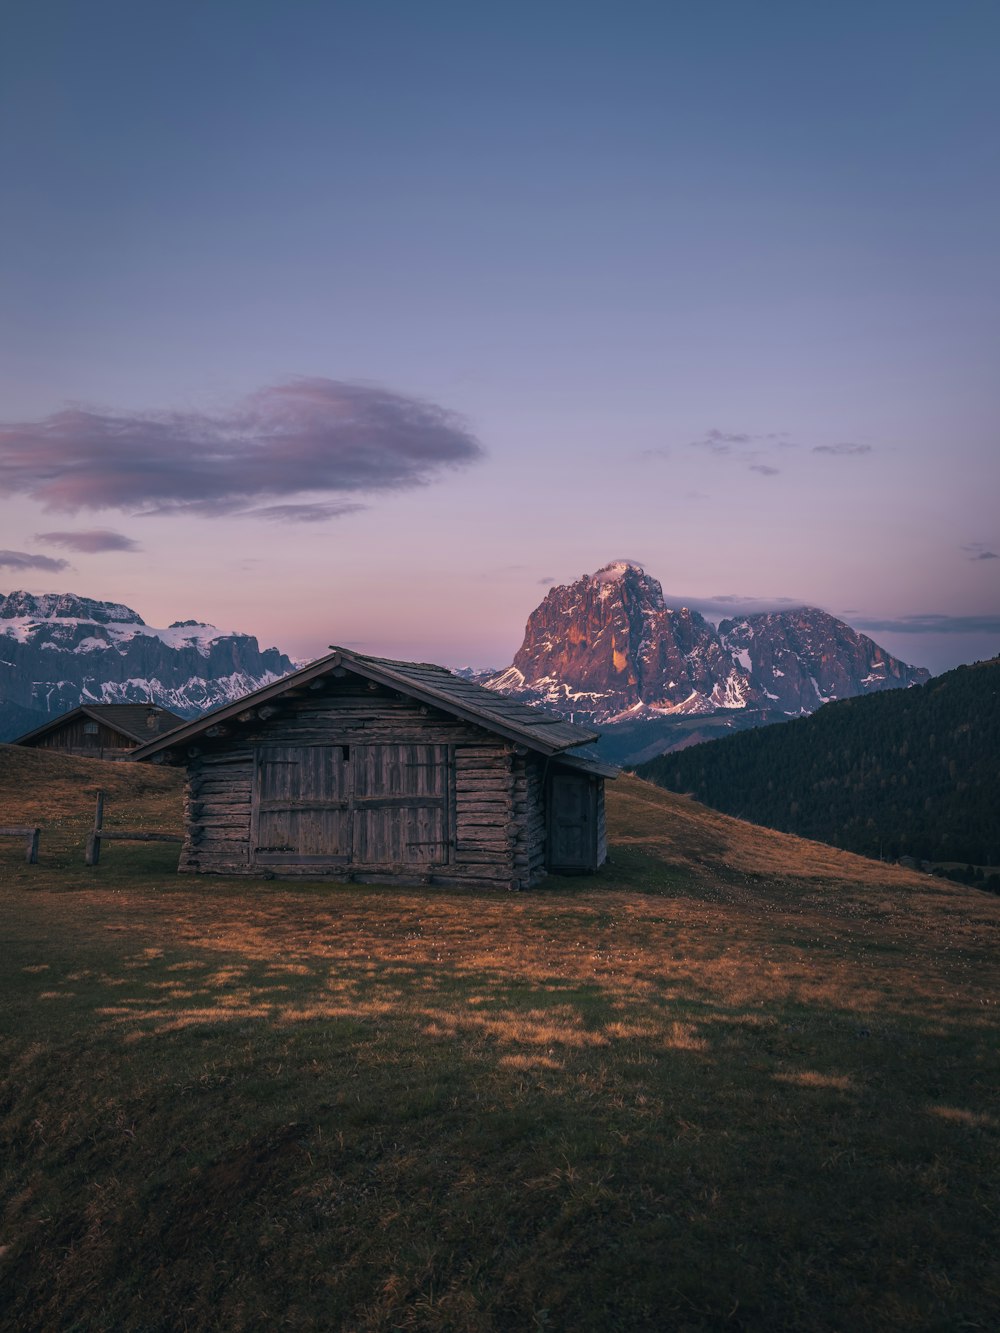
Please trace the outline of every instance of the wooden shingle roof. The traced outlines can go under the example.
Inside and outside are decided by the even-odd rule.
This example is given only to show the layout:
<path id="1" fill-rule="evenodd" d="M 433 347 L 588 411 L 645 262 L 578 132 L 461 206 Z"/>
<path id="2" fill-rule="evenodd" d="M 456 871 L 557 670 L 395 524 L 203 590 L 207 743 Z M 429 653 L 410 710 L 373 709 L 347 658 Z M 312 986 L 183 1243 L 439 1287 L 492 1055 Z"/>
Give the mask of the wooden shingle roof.
<path id="1" fill-rule="evenodd" d="M 81 716 L 96 721 L 134 741 L 143 742 L 160 737 L 182 725 L 186 720 L 167 709 L 152 704 L 91 704 L 87 703 L 57 716 L 29 732 L 15 739 L 12 743 L 17 745 L 29 743 L 72 720 Z"/>
<path id="2" fill-rule="evenodd" d="M 551 752 L 597 741 L 600 733 L 562 720 L 550 713 L 509 698 L 455 675 L 443 667 L 432 664 L 403 662 L 351 653 L 347 649 L 334 648 L 334 652 L 340 654 L 346 667 L 350 665 L 348 659 L 359 665 L 363 663 L 385 678 L 385 682 L 407 686 L 425 696 L 435 696 L 442 704 L 474 711 L 480 719 L 492 718 L 498 725 L 511 726 L 521 731 L 526 742 L 541 742 Z"/>
<path id="3" fill-rule="evenodd" d="M 186 742 L 208 728 L 238 714 L 342 668 L 516 742 L 549 757 L 594 743 L 600 733 L 562 720 L 545 711 L 504 697 L 457 676 L 435 664 L 404 662 L 360 654 L 346 648 L 334 647 L 329 655 L 233 703 L 217 709 L 177 730 L 169 739 L 152 741 L 136 750 L 134 758 L 142 760 L 175 744 Z M 609 774 L 617 771 L 596 763 Z M 587 767 L 596 761 L 587 757 Z"/>

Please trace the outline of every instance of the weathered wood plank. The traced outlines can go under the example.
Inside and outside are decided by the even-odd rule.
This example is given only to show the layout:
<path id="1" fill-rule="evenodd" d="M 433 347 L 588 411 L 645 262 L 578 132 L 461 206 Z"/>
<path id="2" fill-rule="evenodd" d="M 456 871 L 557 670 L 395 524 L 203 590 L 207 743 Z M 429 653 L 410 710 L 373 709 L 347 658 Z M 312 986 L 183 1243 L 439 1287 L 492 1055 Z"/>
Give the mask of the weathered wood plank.
<path id="1" fill-rule="evenodd" d="M 309 836 L 323 842 L 322 821 L 338 816 L 351 821 L 352 855 L 367 858 L 365 867 L 317 866 L 315 858 L 302 862 L 302 873 L 311 877 L 359 878 L 358 869 L 421 881 L 450 882 L 462 856 L 494 858 L 465 864 L 464 875 L 473 881 L 510 876 L 513 884 L 535 883 L 544 873 L 547 829 L 543 778 L 550 772 L 545 759 L 497 738 L 471 723 L 460 722 L 389 689 L 369 690 L 349 674 L 341 679 L 324 678 L 313 688 L 285 701 L 267 720 L 244 716 L 233 721 L 234 737 L 205 744 L 191 762 L 186 819 L 189 841 L 181 858 L 207 863 L 203 850 L 194 851 L 196 839 L 226 861 L 250 859 L 253 846 L 278 844 L 248 835 L 263 817 L 318 822 Z M 331 792 L 277 785 L 271 798 L 260 799 L 253 776 L 253 750 L 277 745 L 322 749 L 340 746 L 352 754 L 363 747 L 387 746 L 377 767 L 360 779 L 361 786 L 331 800 Z M 419 747 L 443 746 L 439 760 Z M 293 862 L 281 863 L 278 874 L 292 873 Z"/>

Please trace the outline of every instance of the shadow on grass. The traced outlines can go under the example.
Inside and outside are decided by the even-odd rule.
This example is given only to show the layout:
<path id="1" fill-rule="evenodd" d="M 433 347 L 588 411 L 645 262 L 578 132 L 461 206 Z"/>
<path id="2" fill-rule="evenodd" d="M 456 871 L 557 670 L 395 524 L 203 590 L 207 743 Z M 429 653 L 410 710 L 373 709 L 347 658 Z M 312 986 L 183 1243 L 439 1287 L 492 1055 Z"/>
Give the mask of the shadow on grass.
<path id="1" fill-rule="evenodd" d="M 597 958 L 626 927 L 619 910 L 540 904 L 530 917 L 532 954 L 515 931 L 499 938 L 487 965 L 481 941 L 456 950 L 429 901 L 400 915 L 389 940 L 355 926 L 347 910 L 393 899 L 347 892 L 323 903 L 300 891 L 263 896 L 251 914 L 235 895 L 186 905 L 145 903 L 146 924 L 128 922 L 138 897 L 90 925 L 75 951 L 41 946 L 34 928 L 15 939 L 4 978 L 3 1262 L 13 1327 L 456 1329 L 987 1328 L 995 1308 L 994 1177 L 998 1162 L 996 1035 L 967 1015 L 884 1014 L 818 1001 L 732 998 L 723 971 L 699 983 L 674 976 L 668 957 L 623 967 L 631 936 L 597 978 L 546 969 L 545 932 L 565 931 L 564 946 Z M 338 908 L 340 935 L 323 934 Z"/>

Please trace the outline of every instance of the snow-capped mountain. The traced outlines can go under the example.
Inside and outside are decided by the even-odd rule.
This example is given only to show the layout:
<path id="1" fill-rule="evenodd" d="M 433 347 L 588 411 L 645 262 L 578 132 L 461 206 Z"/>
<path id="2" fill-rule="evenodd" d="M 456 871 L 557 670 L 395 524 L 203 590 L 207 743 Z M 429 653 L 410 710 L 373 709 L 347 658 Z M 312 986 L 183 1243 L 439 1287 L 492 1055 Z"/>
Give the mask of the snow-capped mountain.
<path id="1" fill-rule="evenodd" d="M 32 595 L 15 591 L 0 600 L 0 737 L 9 739 L 25 730 L 23 709 L 32 711 L 31 726 L 85 702 L 113 703 L 154 702 L 188 718 L 238 698 L 292 671 L 294 663 L 274 647 L 262 651 L 253 636 L 227 631 L 193 620 L 178 621 L 163 629 L 151 627 L 130 607 L 69 594 Z"/>
<path id="2" fill-rule="evenodd" d="M 720 641 L 764 689 L 773 708 L 794 715 L 811 713 L 824 702 L 923 683 L 931 677 L 927 669 L 908 666 L 842 621 L 817 608 L 805 607 L 787 611 L 754 614 L 735 620 L 723 620 L 719 626 Z"/>
<path id="3" fill-rule="evenodd" d="M 569 585 L 554 587 L 528 619 L 523 642 L 510 667 L 483 682 L 499 692 L 547 705 L 575 718 L 603 725 L 690 714 L 709 714 L 721 709 L 796 714 L 811 711 L 825 701 L 925 681 L 930 673 L 903 664 L 862 635 L 819 609 L 803 608 L 723 622 L 718 631 L 695 610 L 665 605 L 661 584 L 635 563 L 618 561 Z"/>

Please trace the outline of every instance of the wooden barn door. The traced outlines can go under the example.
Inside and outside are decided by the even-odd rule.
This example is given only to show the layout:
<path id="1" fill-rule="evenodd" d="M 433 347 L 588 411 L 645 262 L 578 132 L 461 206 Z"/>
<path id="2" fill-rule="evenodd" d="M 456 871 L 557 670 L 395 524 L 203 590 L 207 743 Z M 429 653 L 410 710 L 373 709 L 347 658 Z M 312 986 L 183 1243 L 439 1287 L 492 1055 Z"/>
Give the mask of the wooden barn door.
<path id="1" fill-rule="evenodd" d="M 448 819 L 450 772 L 447 746 L 423 744 L 381 744 L 352 747 L 354 776 L 352 845 L 354 864 L 377 866 L 425 866 L 446 864 L 449 859 L 449 836 Z"/>
<path id="2" fill-rule="evenodd" d="M 261 864 L 326 862 L 347 864 L 351 858 L 351 820 L 349 804 L 352 774 L 348 747 L 336 746 L 273 746 L 257 750 L 252 829 L 253 859 Z"/>
<path id="3" fill-rule="evenodd" d="M 597 857 L 597 809 L 595 784 L 586 774 L 556 771 L 550 774 L 548 796 L 548 868 L 557 873 L 579 873 L 596 869 Z"/>

